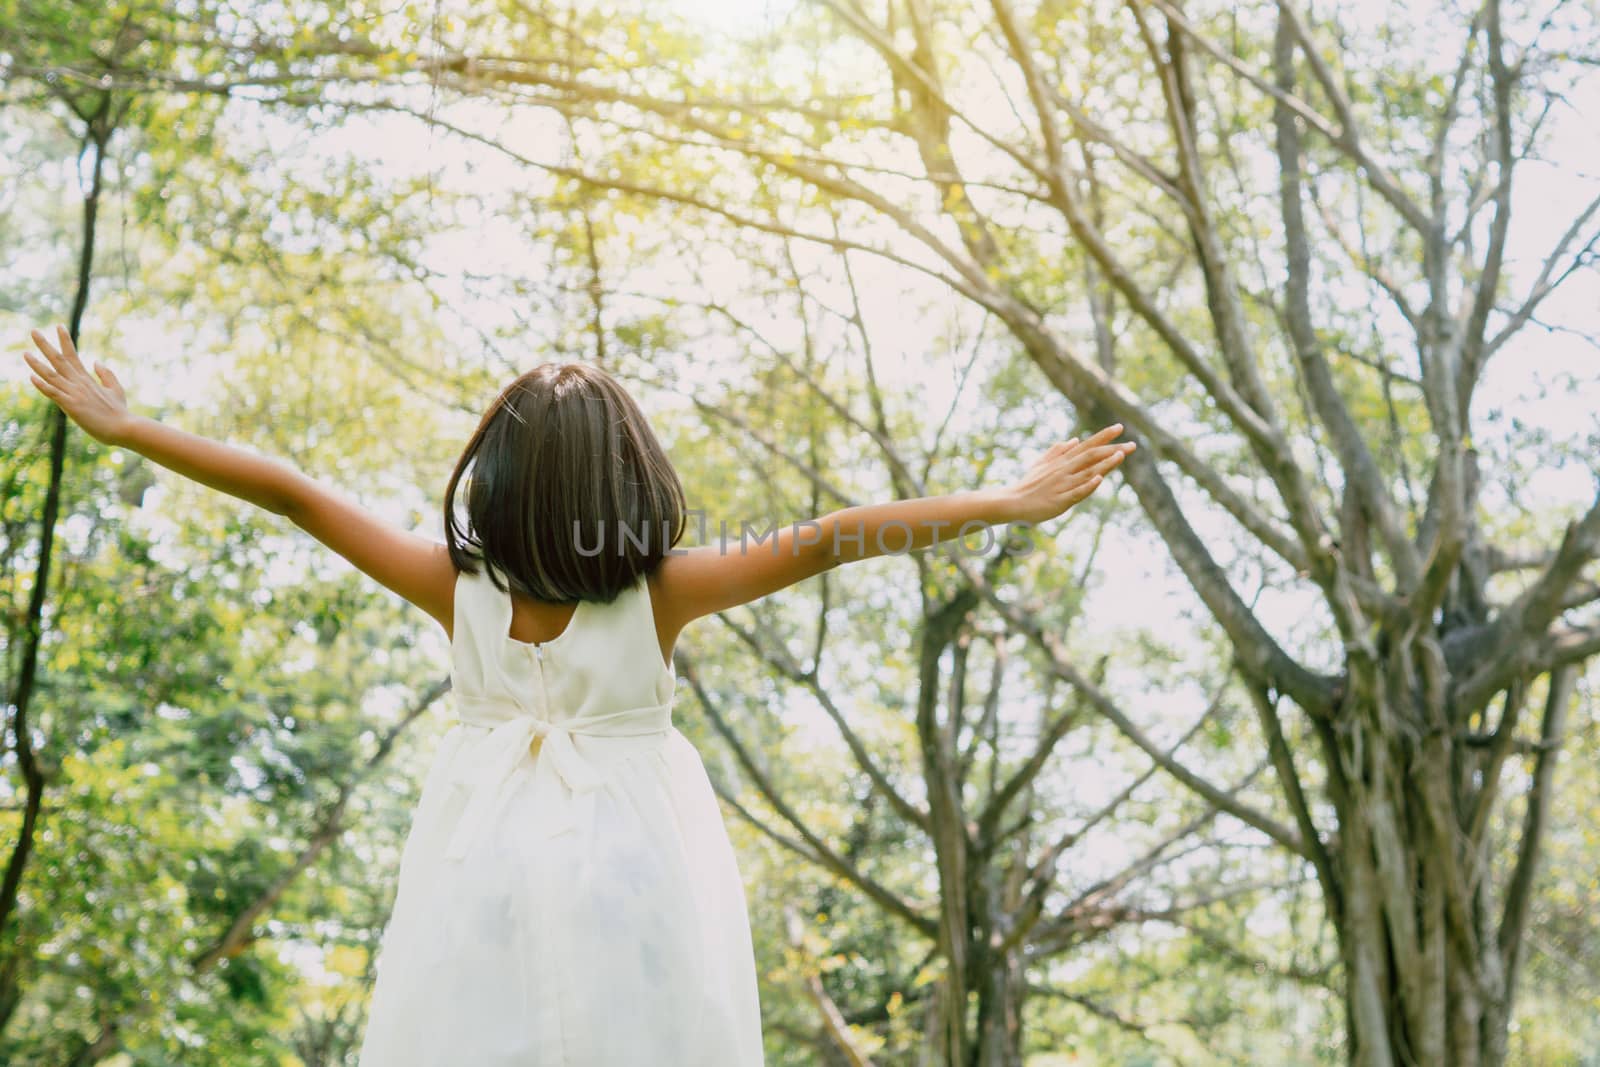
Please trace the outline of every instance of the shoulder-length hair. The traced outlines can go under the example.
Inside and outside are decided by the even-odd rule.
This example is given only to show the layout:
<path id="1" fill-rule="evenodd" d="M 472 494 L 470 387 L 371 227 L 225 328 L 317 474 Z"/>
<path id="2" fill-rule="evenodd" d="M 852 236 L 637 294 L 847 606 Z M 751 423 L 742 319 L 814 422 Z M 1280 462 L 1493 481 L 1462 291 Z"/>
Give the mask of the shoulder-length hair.
<path id="1" fill-rule="evenodd" d="M 444 497 L 444 531 L 449 554 L 457 569 L 473 575 L 485 564 L 494 585 L 546 602 L 610 601 L 656 567 L 683 535 L 686 521 L 685 497 L 679 477 L 639 407 L 617 381 L 599 368 L 573 363 L 539 365 L 510 383 L 489 406 L 455 466 Z M 465 528 L 459 522 L 454 500 L 465 477 Z"/>

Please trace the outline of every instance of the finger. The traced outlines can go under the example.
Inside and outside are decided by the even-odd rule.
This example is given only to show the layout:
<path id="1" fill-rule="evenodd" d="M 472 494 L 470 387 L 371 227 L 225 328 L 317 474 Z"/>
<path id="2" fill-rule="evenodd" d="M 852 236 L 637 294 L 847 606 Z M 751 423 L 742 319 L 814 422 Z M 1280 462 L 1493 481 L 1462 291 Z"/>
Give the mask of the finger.
<path id="1" fill-rule="evenodd" d="M 1090 478 L 1072 490 L 1068 497 L 1070 506 L 1077 504 L 1092 494 L 1102 484 L 1103 480 L 1102 476 L 1097 475 Z"/>
<path id="2" fill-rule="evenodd" d="M 1086 473 L 1092 476 L 1099 476 L 1109 472 L 1121 463 L 1127 453 L 1118 449 L 1114 454 L 1103 459 L 1088 469 Z"/>
<path id="3" fill-rule="evenodd" d="M 1078 459 L 1105 449 L 1115 447 L 1111 442 L 1120 431 L 1120 427 L 1109 427 L 1098 432 L 1083 441 L 1073 449 L 1073 459 Z"/>
<path id="4" fill-rule="evenodd" d="M 1096 471 L 1113 467 L 1122 462 L 1130 453 L 1129 449 L 1118 446 L 1113 448 L 1105 455 L 1097 461 L 1091 469 Z"/>
<path id="5" fill-rule="evenodd" d="M 1133 442 L 1124 442 L 1098 449 L 1098 455 L 1089 469 L 1093 469 L 1109 460 L 1113 459 L 1119 462 L 1135 450 L 1136 446 Z"/>
<path id="6" fill-rule="evenodd" d="M 43 332 L 34 329 L 32 336 L 36 345 L 49 361 L 51 366 L 57 375 L 64 378 L 70 375 L 74 367 L 73 361 L 68 359 L 64 354 L 50 343 Z"/>
<path id="7" fill-rule="evenodd" d="M 109 367 L 97 361 L 94 365 L 96 375 L 102 384 L 121 393 L 123 388 L 120 382 Z"/>
<path id="8" fill-rule="evenodd" d="M 1125 454 L 1122 450 L 1118 449 L 1111 455 L 1072 474 L 1068 482 L 1069 492 L 1076 492 L 1082 490 L 1087 486 L 1098 485 L 1108 473 L 1120 463 Z M 1087 490 L 1092 492 L 1092 488 Z"/>
<path id="9" fill-rule="evenodd" d="M 1112 455 L 1120 455 L 1124 451 L 1122 445 L 1103 445 L 1098 447 L 1083 449 L 1073 455 L 1068 469 L 1075 473 L 1091 469 L 1106 458 Z"/>
<path id="10" fill-rule="evenodd" d="M 59 391 L 35 375 L 30 374 L 29 376 L 32 383 L 40 392 L 50 399 L 55 400 L 59 399 Z"/>
<path id="11" fill-rule="evenodd" d="M 53 361 L 59 358 L 59 354 L 41 331 L 36 329 L 29 332 L 35 344 L 46 357 Z"/>
<path id="12" fill-rule="evenodd" d="M 22 354 L 25 361 L 34 373 L 48 380 L 57 380 L 60 376 L 57 370 L 45 360 L 32 352 L 24 351 Z"/>
<path id="13" fill-rule="evenodd" d="M 1086 446 L 1094 447 L 1109 441 L 1121 434 L 1124 428 L 1122 423 L 1116 423 L 1103 428 L 1092 435 L 1085 442 Z"/>
<path id="14" fill-rule="evenodd" d="M 70 364 L 78 369 L 83 370 L 83 365 L 70 334 L 65 325 L 57 325 L 57 333 L 58 341 L 62 355 Z"/>

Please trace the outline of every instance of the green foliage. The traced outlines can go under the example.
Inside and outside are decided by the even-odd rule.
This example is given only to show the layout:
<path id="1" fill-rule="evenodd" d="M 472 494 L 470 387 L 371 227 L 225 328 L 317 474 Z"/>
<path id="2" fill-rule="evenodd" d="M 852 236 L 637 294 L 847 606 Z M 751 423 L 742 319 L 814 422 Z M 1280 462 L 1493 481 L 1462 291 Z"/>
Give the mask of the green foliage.
<path id="1" fill-rule="evenodd" d="M 0 330 L 66 316 L 76 276 L 85 134 L 106 134 L 110 162 L 85 339 L 165 419 L 282 456 L 405 524 L 434 528 L 445 473 L 486 398 L 512 373 L 546 359 L 602 359 L 650 408 L 713 539 L 866 500 L 995 484 L 1050 444 L 1091 428 L 999 326 L 911 269 L 892 273 L 842 240 L 928 263 L 831 182 L 847 176 L 957 243 L 907 135 L 906 93 L 830 15 L 805 7 L 742 39 L 717 37 L 658 4 L 478 5 L 470 10 L 352 0 L 0 3 Z M 422 721 L 381 767 L 367 764 L 404 706 L 442 670 L 442 634 L 285 527 L 72 433 L 34 720 L 50 786 L 18 913 L 0 940 L 0 1063 L 65 1063 L 114 1020 L 127 1064 L 351 1064 L 410 811 L 438 722 Z M 1023 1043 L 1030 1064 L 1343 1063 L 1337 957 L 1305 872 L 1222 818 L 1105 901 L 1166 917 L 1084 934 L 1029 967 Z M 824 683 L 888 780 L 920 806 L 926 767 L 914 728 L 925 610 L 962 585 L 948 551 L 835 573 L 686 636 L 700 675 L 760 767 L 810 827 L 885 889 L 931 911 L 939 877 L 926 836 L 882 801 L 807 684 L 760 657 L 734 626 Z M 678 718 L 722 790 L 751 905 L 770 1064 L 821 1063 L 813 975 L 879 1064 L 917 1062 L 944 964 L 927 937 L 768 833 L 790 834 L 702 710 L 685 699 Z M 1142 724 L 1171 743 L 1194 723 L 1195 694 L 1227 671 L 1230 649 L 1197 630 L 1193 599 L 1140 599 L 1100 579 L 1107 553 L 1158 583 L 1165 557 L 1123 498 L 1103 493 L 1001 574 L 997 591 L 1086 665 L 1099 664 Z M 1117 380 L 1248 499 L 1273 512 L 1258 462 L 1226 418 L 1040 206 L 1033 176 L 996 157 L 956 197 L 990 219 L 1012 291 L 1080 351 L 1097 351 L 1084 294 L 1106 295 Z M 1315 311 L 1336 384 L 1397 498 L 1413 504 L 1434 447 L 1421 397 L 1361 260 L 1381 255 L 1414 287 L 1422 253 L 1413 235 L 1390 233 L 1345 156 L 1314 142 L 1309 159 L 1330 224 L 1314 253 L 1336 301 Z M 1594 819 L 1593 714 L 1574 729 L 1535 920 L 1514 1054 L 1522 1064 L 1582 1063 L 1596 1043 L 1600 896 Z M 1273 180 L 1254 181 L 1272 108 L 1217 66 L 1201 66 L 1198 144 L 1217 181 L 1218 232 L 1239 279 L 1264 381 L 1331 511 L 1339 497 L 1281 337 Z M 1161 96 L 1121 4 L 1046 0 L 1024 12 L 1048 81 L 1152 159 L 1172 157 Z M 1184 218 L 1118 178 L 1120 164 L 1092 144 L 1084 151 L 1104 232 L 1206 362 L 1218 362 Z M 0 694 L 12 687 L 46 481 L 45 405 L 19 385 L 0 389 Z M 1069 734 L 982 877 L 1091 819 L 1107 795 L 1149 768 L 1115 731 L 1096 721 Z M 1388 153 L 1424 147 L 1448 78 L 1397 29 L 1379 28 L 1369 75 L 1344 78 L 1353 108 Z M 1024 642 L 1013 642 L 992 737 L 959 737 L 977 756 L 960 798 L 975 807 L 1073 700 Z M 1477 447 L 1503 503 L 1482 516 L 1485 535 L 1514 544 L 1549 531 L 1537 509 L 1518 506 L 1533 473 L 1583 456 L 1492 400 Z M 1157 775 L 1060 865 L 1049 903 L 1092 895 L 1110 866 L 1202 814 L 1193 797 Z M 1184 758 L 1281 815 L 1260 759 L 1266 743 L 1242 693 L 1229 693 L 1184 746 Z M 933 3 L 948 86 L 989 85 L 982 44 L 997 35 L 983 6 Z M 1272 27 L 1261 9 L 1191 11 L 1246 63 L 1268 66 Z M 979 693 L 1005 622 L 981 605 L 962 634 L 969 686 Z M 1218 526 L 1203 532 L 1230 570 L 1273 596 L 1253 548 Z M 20 775 L 0 760 L 0 843 L 20 828 Z M 1324 619 L 1294 618 L 1295 651 L 1332 647 Z M 213 966 L 194 964 L 286 877 Z M 341 801 L 339 830 L 302 871 L 297 859 Z M 818 165 L 819 182 L 795 176 L 819 154 L 862 166 Z M 516 59 L 522 82 L 466 55 Z M 908 471 L 884 463 L 879 438 L 908 460 Z"/>

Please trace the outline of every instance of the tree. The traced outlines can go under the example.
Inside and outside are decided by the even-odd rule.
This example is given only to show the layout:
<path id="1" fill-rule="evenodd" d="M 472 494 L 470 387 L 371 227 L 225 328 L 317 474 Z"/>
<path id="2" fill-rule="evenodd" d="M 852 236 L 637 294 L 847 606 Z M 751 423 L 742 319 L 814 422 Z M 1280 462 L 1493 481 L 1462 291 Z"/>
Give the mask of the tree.
<path id="1" fill-rule="evenodd" d="M 1083 421 L 1123 421 L 1142 448 L 1124 470 L 1141 510 L 1229 646 L 1278 782 L 1275 808 L 1265 808 L 1163 749 L 1071 653 L 1002 596 L 984 602 L 1026 632 L 1051 674 L 1187 789 L 1273 841 L 1315 877 L 1341 953 L 1349 1059 L 1365 1065 L 1502 1063 L 1575 677 L 1600 646 L 1590 569 L 1600 548 L 1600 500 L 1584 504 L 1556 536 L 1537 519 L 1500 513 L 1532 505 L 1496 469 L 1528 469 L 1529 436 L 1494 421 L 1506 406 L 1482 388 L 1561 291 L 1593 264 L 1600 197 L 1577 202 L 1531 269 L 1517 269 L 1518 193 L 1567 90 L 1590 69 L 1593 15 L 1558 3 L 1546 14 L 1440 5 L 1395 28 L 1315 20 L 1291 0 L 1234 10 L 1139 0 L 1118 4 L 819 0 L 752 42 L 701 43 L 643 13 L 505 5 L 459 25 L 430 23 L 422 47 L 394 48 L 395 26 L 365 33 L 319 21 L 298 55 L 243 33 L 220 76 L 200 82 L 159 68 L 118 69 L 112 82 L 155 90 L 316 94 L 332 106 L 410 112 L 473 145 L 597 190 L 653 199 L 746 233 L 821 245 L 934 281 L 994 319 Z M 418 87 L 560 116 L 571 140 L 523 136 L 438 114 Z M 1290 633 L 1239 591 L 1251 575 L 1278 589 L 1312 625 Z M 1006 1062 L 978 1043 L 959 1005 L 948 1017 L 948 1062 Z M 938 858 L 946 866 L 972 845 L 959 825 Z M 1451 42 L 1450 55 L 1406 45 L 1406 34 Z M 1251 552 L 1228 558 L 1216 530 L 1245 540 Z"/>
<path id="2" fill-rule="evenodd" d="M 687 635 L 677 656 L 694 705 L 733 758 L 717 783 L 728 811 L 785 852 L 812 865 L 829 886 L 776 918 L 791 939 L 806 940 L 796 906 L 835 918 L 834 952 L 863 960 L 806 982 L 822 1046 L 839 1056 L 860 1056 L 840 1021 L 872 1035 L 888 1061 L 948 1062 L 958 1049 L 975 1049 L 985 1062 L 1016 1063 L 1041 1044 L 1028 1025 L 1031 1003 L 1048 993 L 1139 1030 L 1139 1024 L 1054 976 L 1064 963 L 1129 924 L 1183 922 L 1209 909 L 1238 908 L 1295 880 L 1269 869 L 1190 872 L 1185 860 L 1252 830 L 1217 826 L 1221 807 L 1195 797 L 1157 800 L 1159 761 L 1210 748 L 1206 732 L 1232 717 L 1226 672 L 1207 707 L 1165 741 L 1141 733 L 1124 776 L 1116 739 L 1098 736 L 1095 711 L 1054 673 L 1052 646 L 1099 647 L 1093 619 L 1085 615 L 1098 547 L 1113 537 L 1114 508 L 1081 513 L 1067 535 L 969 537 L 959 549 L 827 576 L 777 603 L 720 615 L 720 627 L 758 668 L 754 676 L 711 635 Z M 859 504 L 865 492 L 920 496 L 977 478 L 999 450 L 1048 447 L 1048 438 L 1000 443 L 1013 413 L 1003 393 L 1031 367 L 974 367 L 987 348 L 984 328 L 931 359 L 962 378 L 944 422 L 918 428 L 920 397 L 882 388 L 860 280 L 845 261 L 829 304 L 828 255 L 781 247 L 771 266 L 753 266 L 752 289 L 783 295 L 749 310 L 690 295 L 678 307 L 731 329 L 743 347 L 751 384 L 699 389 L 684 397 L 707 425 L 679 431 L 690 487 L 714 542 L 721 521 L 764 523 Z M 840 768 L 805 746 L 791 754 L 785 736 L 807 706 L 837 737 Z M 1267 766 L 1259 758 L 1218 794 L 1237 804 Z M 1103 798 L 1060 786 L 1078 777 L 1121 779 Z M 1103 851 L 1103 834 L 1128 842 L 1128 856 L 1115 864 L 1083 853 Z M 900 1020 L 914 1021 L 911 1047 Z M 693 291 L 715 294 L 709 279 Z M 851 802 L 839 809 L 841 783 Z"/>
<path id="3" fill-rule="evenodd" d="M 0 393 L 0 614 L 7 661 L 0 692 L 5 714 L 0 787 L 0 1061 L 92 1065 L 120 1051 L 165 1059 L 194 1053 L 193 1030 L 211 1047 L 238 1048 L 236 1063 L 280 1062 L 266 1044 L 300 975 L 264 949 L 326 913 L 331 868 L 347 879 L 350 813 L 412 727 L 449 685 L 418 670 L 394 604 L 375 604 L 349 575 L 319 578 L 273 530 L 276 519 L 237 515 L 238 505 L 179 489 L 174 509 L 144 507 L 157 478 L 146 463 L 88 440 L 22 383 Z M 222 99 L 209 94 L 187 102 L 132 93 L 101 77 L 125 64 L 168 62 L 181 23 L 161 7 L 0 5 L 0 51 L 6 96 L 3 131 L 15 166 L 6 190 L 35 190 L 38 172 L 81 176 L 83 197 L 64 226 L 46 210 L 35 233 L 7 231 L 8 291 L 18 295 L 30 325 L 63 314 L 75 338 L 87 324 L 95 354 L 126 368 L 107 348 L 125 322 L 154 314 L 164 296 L 185 307 L 201 296 L 234 327 L 253 294 L 292 308 L 272 337 L 306 351 L 319 307 L 284 299 L 309 256 L 295 257 L 270 213 L 194 211 L 183 233 L 155 211 L 172 194 L 222 198 L 251 172 L 245 160 L 205 156 Z M 331 368 L 282 384 L 283 358 L 242 329 L 230 348 L 232 379 L 278 419 L 250 420 L 291 450 L 329 427 L 325 404 L 387 402 L 384 379 Z M 186 240 L 219 253 L 193 270 L 169 262 L 134 282 L 128 234 L 146 255 Z M 391 444 L 352 436 L 338 450 L 350 470 L 382 451 L 387 472 L 397 469 Z M 35 267 L 61 242 L 71 267 L 17 285 L 11 260 Z M 282 210 L 330 205 L 304 175 Z M 369 958 L 383 921 L 368 908 L 369 944 L 356 918 L 346 936 Z M 392 849 L 381 817 L 367 827 L 361 851 Z M 410 688 L 418 695 L 387 722 L 372 709 Z M 346 286 L 367 283 L 351 274 L 320 279 L 333 306 Z M 404 229 L 404 202 L 390 202 L 391 234 Z M 227 244 L 195 238 L 209 224 L 227 232 Z M 370 300 L 359 321 L 370 326 L 386 309 Z M 267 581 L 268 563 L 306 579 Z M 134 388 L 156 385 L 139 368 L 126 375 Z M 308 467 L 335 458 L 327 449 L 301 459 Z M 355 207 L 359 195 L 334 196 L 337 206 Z M 183 181 L 183 165 L 206 171 Z M 403 812 L 406 792 L 386 806 Z"/>
<path id="4" fill-rule="evenodd" d="M 994 316 L 1073 407 L 1090 421 L 1123 421 L 1144 448 L 1125 471 L 1141 508 L 1232 647 L 1267 740 L 1288 823 L 1238 804 L 1218 785 L 1170 760 L 1163 764 L 1204 797 L 1261 829 L 1314 870 L 1342 957 L 1351 1062 L 1502 1063 L 1550 795 L 1577 671 L 1600 647 L 1600 624 L 1574 616 L 1597 595 L 1584 573 L 1600 551 L 1600 499 L 1579 512 L 1552 545 L 1528 552 L 1497 541 L 1511 532 L 1485 505 L 1485 370 L 1528 329 L 1552 293 L 1592 262 L 1600 198 L 1578 204 L 1538 266 L 1513 282 L 1507 264 L 1517 178 L 1594 38 L 1593 20 L 1509 15 L 1498 2 L 1434 12 L 1430 34 L 1452 38 L 1455 58 L 1439 71 L 1392 34 L 1316 23 L 1292 0 L 1226 14 L 1153 0 L 1090 6 L 822 2 L 816 22 L 795 15 L 781 37 L 740 54 L 742 78 L 666 52 L 622 69 L 595 49 L 571 57 L 455 48 L 431 68 L 461 87 L 497 86 L 508 102 L 557 107 L 613 138 L 617 160 L 648 138 L 725 171 L 695 186 L 588 155 L 585 167 L 541 160 L 549 170 L 634 195 L 655 196 L 746 228 L 888 259 L 937 280 Z M 1252 609 L 1200 530 L 1218 512 L 1249 536 L 1327 622 L 1320 644 L 1292 651 Z M 1063 649 L 1051 662 L 1091 705 L 1130 734 L 1133 725 Z M 1137 391 L 1157 367 L 1184 382 L 1175 397 Z M 1203 453 L 1189 429 L 1232 434 L 1236 449 Z M 980 88 L 1012 106 L 973 113 Z M 803 54 L 810 73 L 796 85 L 787 62 Z M 1365 330 L 1350 308 L 1371 309 L 1378 328 Z M 982 1058 L 953 1041 L 952 1063 Z"/>

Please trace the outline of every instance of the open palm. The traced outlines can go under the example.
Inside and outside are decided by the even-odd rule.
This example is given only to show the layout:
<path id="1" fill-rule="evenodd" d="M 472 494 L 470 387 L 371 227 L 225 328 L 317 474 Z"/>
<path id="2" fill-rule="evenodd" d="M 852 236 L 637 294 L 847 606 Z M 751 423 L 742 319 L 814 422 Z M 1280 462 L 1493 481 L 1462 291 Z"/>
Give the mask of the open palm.
<path id="1" fill-rule="evenodd" d="M 1054 518 L 1091 495 L 1109 472 L 1137 447 L 1133 442 L 1112 443 L 1124 428 L 1119 423 L 1105 428 L 1083 441 L 1073 439 L 1053 446 L 1033 464 L 1022 480 L 1011 489 L 1020 520 L 1037 523 Z"/>
<path id="2" fill-rule="evenodd" d="M 39 391 L 54 402 L 89 435 L 104 443 L 114 443 L 128 424 L 130 416 L 123 387 L 110 370 L 97 361 L 94 375 L 84 366 L 65 327 L 57 326 L 57 345 L 53 346 L 40 330 L 31 330 L 31 337 L 42 355 L 25 351 L 22 355 L 32 371 L 30 379 Z"/>

